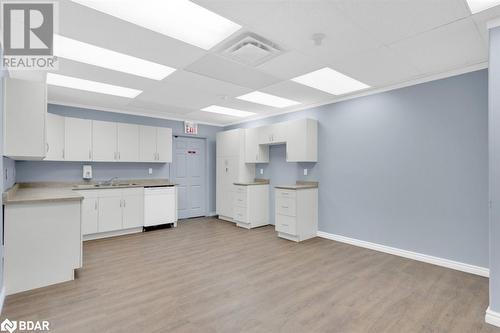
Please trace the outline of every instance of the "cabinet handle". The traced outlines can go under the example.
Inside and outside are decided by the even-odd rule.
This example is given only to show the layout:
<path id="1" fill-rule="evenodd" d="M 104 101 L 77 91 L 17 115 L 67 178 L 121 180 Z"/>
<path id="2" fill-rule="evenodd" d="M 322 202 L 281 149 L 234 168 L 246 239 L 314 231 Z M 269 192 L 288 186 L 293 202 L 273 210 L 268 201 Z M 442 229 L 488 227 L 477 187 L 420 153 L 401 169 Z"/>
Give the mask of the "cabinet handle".
<path id="1" fill-rule="evenodd" d="M 95 200 L 95 210 L 99 209 L 98 208 L 98 202 L 99 201 Z"/>
<path id="2" fill-rule="evenodd" d="M 286 206 L 281 206 L 281 208 L 288 209 L 290 207 Z"/>
<path id="3" fill-rule="evenodd" d="M 63 149 L 62 152 L 62 158 L 65 159 L 65 149 Z"/>
<path id="4" fill-rule="evenodd" d="M 92 159 L 91 150 L 89 150 L 89 159 Z"/>
<path id="5" fill-rule="evenodd" d="M 114 152 L 114 157 L 115 161 L 117 158 L 117 154 L 118 153 Z"/>
<path id="6" fill-rule="evenodd" d="M 118 160 L 122 159 L 121 158 L 121 155 L 119 151 L 118 153 Z"/>
<path id="7" fill-rule="evenodd" d="M 126 207 L 126 201 L 127 200 L 123 199 L 123 207 Z"/>
<path id="8" fill-rule="evenodd" d="M 281 226 L 288 226 L 288 224 L 281 224 Z"/>
<path id="9" fill-rule="evenodd" d="M 46 152 L 49 152 L 49 144 L 47 141 L 46 146 Z"/>

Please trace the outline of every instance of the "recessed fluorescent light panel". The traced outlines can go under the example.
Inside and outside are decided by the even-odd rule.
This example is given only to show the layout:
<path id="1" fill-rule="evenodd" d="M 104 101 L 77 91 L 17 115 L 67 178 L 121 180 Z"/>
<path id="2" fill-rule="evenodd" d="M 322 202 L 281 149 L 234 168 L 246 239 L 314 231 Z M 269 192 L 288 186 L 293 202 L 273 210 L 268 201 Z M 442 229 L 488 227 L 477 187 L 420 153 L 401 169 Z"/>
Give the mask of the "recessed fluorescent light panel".
<path id="1" fill-rule="evenodd" d="M 256 91 L 237 97 L 239 99 L 255 103 L 269 106 L 279 108 L 283 108 L 291 106 L 300 104 L 299 102 L 269 94 L 258 91 Z"/>
<path id="2" fill-rule="evenodd" d="M 66 76 L 52 73 L 47 73 L 47 84 L 62 87 L 75 89 L 98 93 L 112 95 L 129 98 L 134 98 L 142 92 L 141 90 L 123 87 L 99 82 Z"/>
<path id="3" fill-rule="evenodd" d="M 199 47 L 208 50 L 240 29 L 241 26 L 188 0 L 151 0 L 147 1 L 129 0 L 112 1 L 110 0 L 72 0 L 75 2 L 137 25 Z"/>
<path id="4" fill-rule="evenodd" d="M 56 56 L 84 63 L 109 69 L 156 80 L 161 80 L 176 70 L 173 68 L 135 57 L 110 50 L 79 41 L 59 35 L 54 35 L 54 52 Z"/>
<path id="5" fill-rule="evenodd" d="M 467 0 L 467 2 L 472 13 L 473 14 L 487 9 L 495 6 L 500 5 L 500 0 Z"/>
<path id="6" fill-rule="evenodd" d="M 340 95 L 364 89 L 371 87 L 363 83 L 327 67 L 321 69 L 292 79 L 292 81 L 317 89 L 334 95 Z"/>
<path id="7" fill-rule="evenodd" d="M 256 113 L 244 111 L 225 107 L 214 105 L 207 107 L 200 110 L 210 112 L 221 114 L 238 117 L 247 117 L 255 114 Z"/>

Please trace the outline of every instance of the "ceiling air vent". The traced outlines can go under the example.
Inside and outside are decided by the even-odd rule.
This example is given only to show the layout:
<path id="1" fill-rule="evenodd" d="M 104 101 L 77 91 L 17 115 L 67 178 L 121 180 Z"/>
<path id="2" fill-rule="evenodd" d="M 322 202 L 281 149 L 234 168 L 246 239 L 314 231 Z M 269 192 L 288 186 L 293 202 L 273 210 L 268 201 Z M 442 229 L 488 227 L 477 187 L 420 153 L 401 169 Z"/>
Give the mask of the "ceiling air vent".
<path id="1" fill-rule="evenodd" d="M 221 53 L 225 56 L 233 60 L 247 65 L 256 66 L 261 64 L 267 61 L 281 53 L 281 50 L 274 44 L 254 34 L 244 34 L 246 35 L 240 36 L 231 42 L 225 47 Z"/>

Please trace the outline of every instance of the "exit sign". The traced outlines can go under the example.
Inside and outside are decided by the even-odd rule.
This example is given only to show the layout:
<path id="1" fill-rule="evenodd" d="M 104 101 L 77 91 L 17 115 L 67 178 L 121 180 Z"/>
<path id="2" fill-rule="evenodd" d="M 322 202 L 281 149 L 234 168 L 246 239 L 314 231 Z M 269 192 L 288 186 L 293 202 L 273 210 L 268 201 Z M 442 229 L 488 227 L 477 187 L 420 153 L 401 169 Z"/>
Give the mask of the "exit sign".
<path id="1" fill-rule="evenodd" d="M 184 130 L 185 134 L 194 134 L 194 135 L 198 134 L 198 128 L 197 123 L 188 121 L 185 121 L 184 124 Z"/>

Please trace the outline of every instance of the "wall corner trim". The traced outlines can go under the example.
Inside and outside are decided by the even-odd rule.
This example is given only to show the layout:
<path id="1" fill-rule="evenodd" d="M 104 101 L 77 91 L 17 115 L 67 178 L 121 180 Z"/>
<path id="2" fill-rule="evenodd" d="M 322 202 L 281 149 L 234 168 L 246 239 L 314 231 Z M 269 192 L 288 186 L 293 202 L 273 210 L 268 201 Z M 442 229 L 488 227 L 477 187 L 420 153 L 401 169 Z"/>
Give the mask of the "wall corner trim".
<path id="1" fill-rule="evenodd" d="M 212 212 L 209 212 L 204 216 L 209 217 L 213 217 L 217 216 L 217 213 L 214 211 L 210 211 Z"/>
<path id="2" fill-rule="evenodd" d="M 492 325 L 499 327 L 500 327 L 500 313 L 492 310 L 491 310 L 489 306 L 486 311 L 485 318 L 485 322 Z"/>
<path id="3" fill-rule="evenodd" d="M 452 269 L 485 277 L 489 277 L 489 269 L 484 267 L 477 266 L 460 262 L 433 256 L 392 247 L 360 240 L 326 232 L 318 231 L 316 236 L 323 238 L 373 250 L 390 254 L 427 263 Z M 500 324 L 500 313 L 498 319 Z"/>

